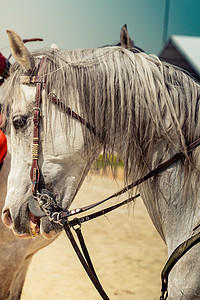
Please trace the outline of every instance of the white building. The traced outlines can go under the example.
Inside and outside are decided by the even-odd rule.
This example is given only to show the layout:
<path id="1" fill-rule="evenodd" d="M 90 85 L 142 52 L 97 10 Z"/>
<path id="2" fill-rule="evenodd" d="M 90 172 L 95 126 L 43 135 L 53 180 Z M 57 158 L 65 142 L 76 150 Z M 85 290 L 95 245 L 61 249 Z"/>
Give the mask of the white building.
<path id="1" fill-rule="evenodd" d="M 174 65 L 176 65 L 186 70 L 194 77 L 199 81 L 200 81 L 200 37 L 190 36 L 181 36 L 173 35 L 168 41 L 161 51 L 159 55 L 158 55 L 160 59 L 170 63 Z"/>

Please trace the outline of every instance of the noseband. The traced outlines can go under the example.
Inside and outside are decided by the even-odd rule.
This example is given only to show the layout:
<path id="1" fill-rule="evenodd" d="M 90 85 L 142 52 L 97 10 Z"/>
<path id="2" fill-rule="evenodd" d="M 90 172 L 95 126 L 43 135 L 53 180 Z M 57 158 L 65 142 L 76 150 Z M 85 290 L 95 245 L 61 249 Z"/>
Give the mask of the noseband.
<path id="1" fill-rule="evenodd" d="M 120 203 L 80 218 L 77 217 L 71 220 L 69 218 L 82 212 L 85 212 L 111 199 L 120 195 L 137 186 L 161 172 L 165 170 L 180 159 L 185 157 L 184 153 L 180 152 L 175 155 L 141 178 L 114 194 L 105 199 L 90 205 L 84 207 L 71 210 L 65 210 L 57 205 L 54 197 L 51 192 L 43 188 L 40 188 L 40 171 L 38 163 L 39 156 L 40 130 L 39 131 L 41 112 L 42 90 L 45 89 L 45 80 L 47 75 L 45 72 L 45 57 L 43 57 L 39 67 L 39 71 L 37 76 L 22 76 L 22 84 L 32 84 L 36 85 L 36 91 L 34 111 L 33 124 L 32 165 L 30 174 L 32 185 L 32 195 L 29 201 L 29 210 L 37 217 L 42 217 L 47 216 L 51 222 L 58 224 L 63 227 L 77 255 L 85 270 L 99 293 L 103 299 L 109 299 L 102 287 L 96 274 L 83 237 L 82 235 L 81 228 L 82 223 L 94 219 L 130 202 L 139 197 L 139 194 Z M 168 277 L 171 270 L 178 260 L 195 245 L 200 242 L 200 233 L 197 233 L 177 247 L 169 258 L 161 274 L 162 286 L 160 300 L 166 300 L 168 296 L 167 288 L 168 284 Z M 55 105 L 60 107 L 62 111 L 78 121 L 83 125 L 87 127 L 90 132 L 95 135 L 99 135 L 96 129 L 76 113 L 64 104 L 60 100 L 55 94 L 49 92 L 48 97 Z M 200 138 L 199 138 L 187 147 L 188 153 L 200 145 Z M 81 247 L 81 251 L 77 244 L 72 233 L 71 228 L 75 230 Z"/>

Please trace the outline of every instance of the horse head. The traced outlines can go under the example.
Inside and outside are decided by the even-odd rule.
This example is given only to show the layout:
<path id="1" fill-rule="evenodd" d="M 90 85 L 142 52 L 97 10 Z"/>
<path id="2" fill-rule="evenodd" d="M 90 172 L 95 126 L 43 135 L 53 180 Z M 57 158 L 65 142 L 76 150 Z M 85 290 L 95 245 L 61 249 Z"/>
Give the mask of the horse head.
<path id="1" fill-rule="evenodd" d="M 12 102 L 10 109 L 10 133 L 11 145 L 10 150 L 12 158 L 11 168 L 8 181 L 8 191 L 3 212 L 3 221 L 6 226 L 13 229 L 16 236 L 21 237 L 27 237 L 31 236 L 32 228 L 36 228 L 37 233 L 41 232 L 46 237 L 50 237 L 60 230 L 60 227 L 52 225 L 45 217 L 41 219 L 37 218 L 31 214 L 28 205 L 29 199 L 31 195 L 31 190 L 30 169 L 32 161 L 31 153 L 33 134 L 33 124 L 32 120 L 36 89 L 35 85 L 17 83 L 18 87 Z M 39 162 L 41 175 L 40 180 L 41 187 L 51 191 L 60 207 L 67 208 L 72 201 L 86 173 L 90 166 L 87 159 L 83 156 L 84 150 L 81 123 L 74 121 L 73 127 L 66 127 L 66 116 L 56 112 L 57 108 L 52 106 L 50 111 L 48 111 L 46 101 L 42 101 L 42 115 L 40 127 L 40 139 Z M 21 39 L 15 32 L 8 30 L 8 34 L 12 53 L 17 62 L 17 68 L 21 69 L 22 74 L 27 75 L 33 74 L 37 72 L 40 61 L 40 57 L 33 57 L 24 45 Z M 69 95 L 69 102 L 72 108 L 78 106 L 71 100 Z M 43 98 L 47 96 L 47 88 L 42 90 Z"/>

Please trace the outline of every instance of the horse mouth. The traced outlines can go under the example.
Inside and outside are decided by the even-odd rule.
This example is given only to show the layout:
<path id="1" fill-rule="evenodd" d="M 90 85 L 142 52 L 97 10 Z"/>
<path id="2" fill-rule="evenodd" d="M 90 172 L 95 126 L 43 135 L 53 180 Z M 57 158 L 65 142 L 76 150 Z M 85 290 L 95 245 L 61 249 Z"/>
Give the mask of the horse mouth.
<path id="1" fill-rule="evenodd" d="M 30 212 L 30 217 L 29 222 L 30 232 L 33 237 L 37 237 L 40 233 L 40 217 L 37 217 Z"/>
<path id="2" fill-rule="evenodd" d="M 27 206 L 27 202 L 20 210 L 17 215 L 13 216 L 9 208 L 5 208 L 3 212 L 2 219 L 4 225 L 13 230 L 16 237 L 23 238 L 37 237 L 40 235 L 47 239 L 51 238 L 61 231 L 62 227 L 60 224 L 56 224 L 52 222 L 48 219 L 46 214 L 39 205 L 37 201 L 32 197 L 31 197 Z M 43 194 L 40 194 L 44 197 L 40 200 L 45 200 L 49 197 L 52 202 L 49 203 L 56 205 L 53 201 L 53 197 L 47 190 L 42 190 Z"/>
<path id="3" fill-rule="evenodd" d="M 2 219 L 2 220 L 5 226 L 13 230 L 14 233 L 17 237 L 22 238 L 27 238 L 28 236 L 28 235 L 33 237 L 37 237 L 40 233 L 40 217 L 37 217 L 30 212 L 29 219 L 29 234 L 27 233 L 20 234 L 14 230 L 14 223 L 9 209 L 7 209 L 3 212 Z"/>

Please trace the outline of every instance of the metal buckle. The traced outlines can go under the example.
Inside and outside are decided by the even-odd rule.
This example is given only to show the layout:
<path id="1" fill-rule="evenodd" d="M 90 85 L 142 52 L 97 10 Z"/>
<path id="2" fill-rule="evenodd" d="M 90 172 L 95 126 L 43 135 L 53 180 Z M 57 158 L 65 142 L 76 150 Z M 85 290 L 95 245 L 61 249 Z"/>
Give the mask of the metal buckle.
<path id="1" fill-rule="evenodd" d="M 37 110 L 39 111 L 41 117 L 42 115 L 41 108 L 37 107 L 34 107 L 32 110 L 34 115 L 34 111 Z"/>
<path id="2" fill-rule="evenodd" d="M 51 221 L 53 221 L 53 222 L 62 226 L 64 226 L 64 221 L 60 216 L 62 212 L 54 212 L 51 216 Z"/>
<path id="3" fill-rule="evenodd" d="M 75 218 L 72 220 L 77 222 L 77 223 L 71 226 L 75 231 L 81 228 L 82 224 L 80 219 L 79 218 Z"/>

